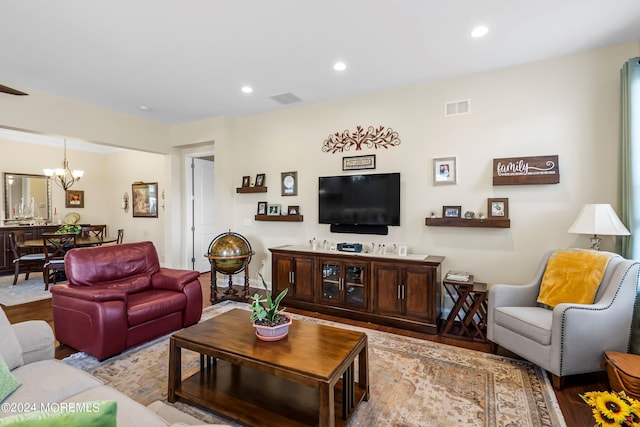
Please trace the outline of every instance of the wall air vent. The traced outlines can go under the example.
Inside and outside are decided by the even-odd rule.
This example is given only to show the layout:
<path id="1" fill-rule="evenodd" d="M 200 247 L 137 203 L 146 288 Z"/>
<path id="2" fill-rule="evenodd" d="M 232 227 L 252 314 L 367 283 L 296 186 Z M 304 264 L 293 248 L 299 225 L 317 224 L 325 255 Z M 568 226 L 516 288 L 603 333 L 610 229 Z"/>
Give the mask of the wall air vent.
<path id="1" fill-rule="evenodd" d="M 303 100 L 301 99 L 292 93 L 288 92 L 289 93 L 284 93 L 268 97 L 271 99 L 279 103 L 284 105 L 289 104 L 300 102 Z"/>
<path id="2" fill-rule="evenodd" d="M 463 100 L 448 102 L 445 105 L 444 109 L 444 113 L 445 117 L 449 117 L 470 114 L 470 101 L 469 99 Z"/>

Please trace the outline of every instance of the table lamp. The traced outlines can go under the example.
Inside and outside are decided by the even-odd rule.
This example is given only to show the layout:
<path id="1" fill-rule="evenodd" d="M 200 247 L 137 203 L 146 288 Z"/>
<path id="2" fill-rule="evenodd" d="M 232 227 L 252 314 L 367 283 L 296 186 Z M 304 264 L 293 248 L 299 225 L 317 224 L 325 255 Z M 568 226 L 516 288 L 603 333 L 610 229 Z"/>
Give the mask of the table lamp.
<path id="1" fill-rule="evenodd" d="M 588 234 L 593 236 L 590 238 L 591 244 L 591 249 L 599 250 L 600 238 L 598 235 L 630 235 L 629 231 L 620 220 L 610 204 L 588 204 L 584 205 L 573 225 L 569 228 L 568 232 L 575 234 Z"/>

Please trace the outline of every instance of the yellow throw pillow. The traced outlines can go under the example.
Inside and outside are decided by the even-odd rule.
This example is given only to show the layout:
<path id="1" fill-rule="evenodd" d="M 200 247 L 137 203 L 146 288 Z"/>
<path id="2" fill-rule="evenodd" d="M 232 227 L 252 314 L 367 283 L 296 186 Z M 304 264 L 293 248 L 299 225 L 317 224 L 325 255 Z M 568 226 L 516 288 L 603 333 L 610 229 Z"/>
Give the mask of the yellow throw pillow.
<path id="1" fill-rule="evenodd" d="M 592 304 L 610 258 L 612 254 L 589 250 L 559 250 L 553 253 L 547 263 L 543 277 L 537 302 L 552 307 L 562 303 Z"/>

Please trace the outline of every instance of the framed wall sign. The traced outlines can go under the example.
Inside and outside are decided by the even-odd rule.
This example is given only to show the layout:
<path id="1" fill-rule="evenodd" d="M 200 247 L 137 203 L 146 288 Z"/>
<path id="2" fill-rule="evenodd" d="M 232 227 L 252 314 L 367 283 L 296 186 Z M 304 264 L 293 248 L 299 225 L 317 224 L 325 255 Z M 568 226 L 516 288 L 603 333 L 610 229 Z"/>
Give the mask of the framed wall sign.
<path id="1" fill-rule="evenodd" d="M 351 170 L 376 169 L 376 155 L 362 155 L 364 156 L 359 156 L 343 157 L 342 162 L 342 170 L 345 171 Z"/>
<path id="2" fill-rule="evenodd" d="M 488 203 L 487 210 L 488 218 L 508 219 L 508 198 L 488 198 Z"/>
<path id="3" fill-rule="evenodd" d="M 443 212 L 442 214 L 443 218 L 460 218 L 461 216 L 461 206 L 443 206 Z"/>
<path id="4" fill-rule="evenodd" d="M 560 182 L 559 165 L 559 159 L 558 155 L 550 155 L 546 156 L 518 157 L 493 159 L 493 185 L 524 185 L 547 184 L 556 184 Z"/>
<path id="5" fill-rule="evenodd" d="M 150 183 L 137 182 L 132 184 L 133 212 L 133 217 L 145 217 L 158 218 L 158 182 Z"/>
<path id="6" fill-rule="evenodd" d="M 66 190 L 65 205 L 66 208 L 84 208 L 84 191 L 78 190 Z"/>
<path id="7" fill-rule="evenodd" d="M 433 181 L 434 185 L 455 184 L 457 183 L 457 174 L 456 157 L 449 157 L 445 158 L 433 158 Z"/>
<path id="8" fill-rule="evenodd" d="M 291 172 L 281 172 L 281 196 L 293 196 L 297 195 L 297 174 L 296 170 Z"/>

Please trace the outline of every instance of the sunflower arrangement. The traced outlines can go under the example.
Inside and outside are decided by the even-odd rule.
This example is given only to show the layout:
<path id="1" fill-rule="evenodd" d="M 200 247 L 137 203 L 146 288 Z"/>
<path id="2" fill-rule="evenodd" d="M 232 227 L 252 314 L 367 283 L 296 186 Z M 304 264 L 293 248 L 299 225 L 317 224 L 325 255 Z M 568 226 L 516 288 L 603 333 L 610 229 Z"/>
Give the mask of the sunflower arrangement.
<path id="1" fill-rule="evenodd" d="M 640 401 L 634 399 L 627 396 L 624 391 L 618 392 L 613 391 L 609 392 L 588 392 L 580 396 L 591 408 L 594 419 L 596 422 L 595 427 L 618 426 L 640 427 Z"/>

